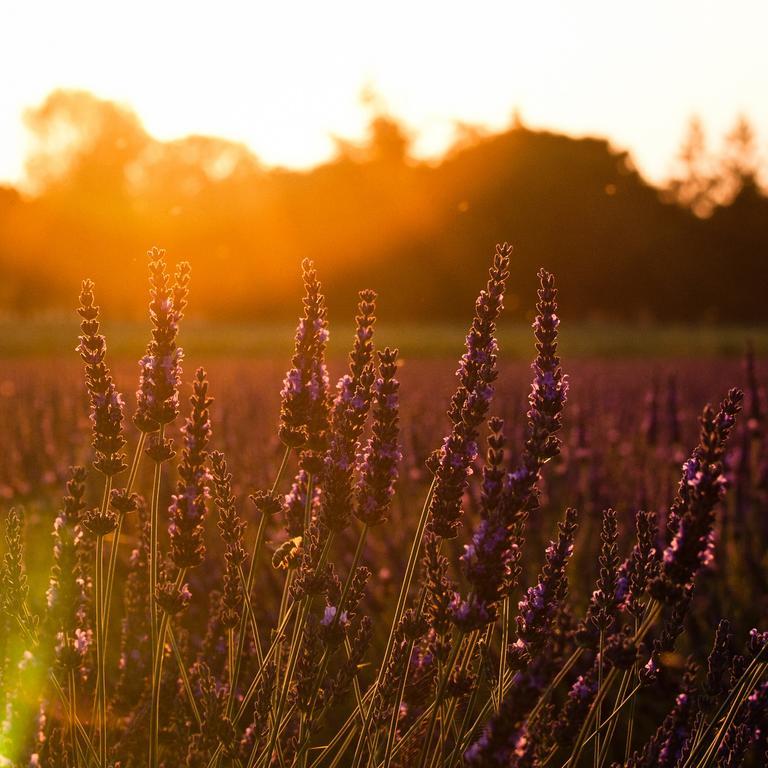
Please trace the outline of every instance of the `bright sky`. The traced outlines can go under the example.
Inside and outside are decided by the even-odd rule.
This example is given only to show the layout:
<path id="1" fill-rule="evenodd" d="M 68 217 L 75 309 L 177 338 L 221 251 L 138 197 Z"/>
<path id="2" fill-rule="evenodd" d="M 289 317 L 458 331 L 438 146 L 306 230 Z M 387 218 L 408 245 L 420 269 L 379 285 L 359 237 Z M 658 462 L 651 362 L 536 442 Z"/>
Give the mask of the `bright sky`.
<path id="1" fill-rule="evenodd" d="M 200 132 L 247 142 L 265 163 L 301 167 L 326 159 L 333 151 L 332 135 L 361 137 L 371 111 L 361 105 L 361 92 L 372 88 L 388 112 L 402 119 L 417 137 L 416 151 L 423 156 L 435 155 L 449 143 L 457 120 L 503 129 L 518 108 L 526 124 L 574 133 L 608 135 L 616 146 L 630 148 L 640 169 L 656 181 L 667 175 L 691 114 L 701 115 L 712 146 L 716 147 L 741 111 L 753 119 L 765 157 L 768 140 L 768 4 L 763 0 L 649 0 L 645 2 L 580 0 L 513 0 L 458 2 L 454 0 L 323 0 L 175 1 L 5 0 L 0 18 L 0 181 L 20 181 L 27 144 L 22 116 L 25 108 L 39 104 L 55 87 L 78 88 L 133 106 L 150 133 L 163 140 Z"/>

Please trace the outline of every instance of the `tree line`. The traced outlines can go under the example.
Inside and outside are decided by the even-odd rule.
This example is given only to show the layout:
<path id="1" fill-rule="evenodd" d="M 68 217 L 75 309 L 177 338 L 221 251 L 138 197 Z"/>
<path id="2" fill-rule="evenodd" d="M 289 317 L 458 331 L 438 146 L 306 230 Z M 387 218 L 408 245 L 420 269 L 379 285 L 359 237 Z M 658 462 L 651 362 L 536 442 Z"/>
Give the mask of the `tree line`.
<path id="1" fill-rule="evenodd" d="M 719 155 L 708 152 L 701 125 L 693 120 L 680 152 L 677 176 L 662 188 L 651 185 L 635 168 L 629 154 L 598 138 L 577 138 L 528 128 L 519 119 L 499 134 L 463 125 L 452 147 L 435 163 L 414 160 L 408 133 L 394 118 L 379 114 L 371 120 L 368 138 L 359 144 L 338 140 L 334 158 L 305 172 L 265 167 L 244 144 L 199 135 L 165 143 L 152 138 L 132 111 L 84 92 L 58 91 L 26 116 L 34 146 L 27 162 L 30 192 L 0 187 L 0 310 L 16 314 L 71 308 L 81 274 L 89 274 L 99 285 L 103 301 L 127 316 L 142 312 L 146 247 L 156 244 L 193 263 L 197 311 L 209 320 L 293 318 L 301 258 L 313 257 L 326 284 L 332 313 L 350 313 L 357 286 L 365 284 L 383 293 L 382 314 L 396 319 L 435 320 L 463 317 L 495 243 L 505 239 L 515 244 L 508 316 L 525 317 L 539 264 L 557 272 L 563 295 L 563 313 L 570 318 L 676 321 L 764 322 L 768 277 L 768 200 L 760 184 L 757 143 L 747 120 L 740 119 Z"/>

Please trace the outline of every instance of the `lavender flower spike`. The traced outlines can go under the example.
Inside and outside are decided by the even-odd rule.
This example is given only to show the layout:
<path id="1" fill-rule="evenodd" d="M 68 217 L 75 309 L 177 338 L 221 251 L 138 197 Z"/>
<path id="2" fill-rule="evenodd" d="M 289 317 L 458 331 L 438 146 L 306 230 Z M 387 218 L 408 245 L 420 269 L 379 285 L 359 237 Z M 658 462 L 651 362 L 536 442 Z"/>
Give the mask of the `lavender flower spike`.
<path id="1" fill-rule="evenodd" d="M 557 434 L 561 427 L 562 411 L 567 398 L 568 378 L 562 372 L 557 351 L 557 338 L 560 321 L 557 312 L 557 290 L 554 285 L 554 276 L 542 268 L 538 274 L 540 281 L 540 288 L 538 292 L 537 315 L 533 325 L 536 342 L 537 356 L 533 364 L 534 378 L 528 400 L 529 404 L 527 434 L 521 466 L 509 476 L 504 502 L 510 514 L 533 510 L 536 506 L 535 489 L 542 465 L 560 453 L 560 440 Z"/>
<path id="2" fill-rule="evenodd" d="M 507 648 L 509 667 L 513 670 L 521 669 L 535 659 L 544 647 L 550 635 L 550 628 L 567 594 L 567 581 L 565 570 L 573 551 L 574 541 L 577 525 L 577 513 L 575 509 L 570 508 L 566 510 L 565 520 L 558 525 L 559 531 L 557 541 L 551 542 L 546 552 L 546 560 L 537 584 L 529 589 L 519 604 L 519 614 L 517 618 L 517 640 Z"/>
<path id="3" fill-rule="evenodd" d="M 600 632 L 606 633 L 614 628 L 621 598 L 618 587 L 620 566 L 617 543 L 618 532 L 616 511 L 609 508 L 603 512 L 601 531 L 601 550 L 599 558 L 599 574 L 595 590 L 591 597 L 586 616 L 577 633 L 577 638 L 581 645 L 594 646 Z"/>
<path id="4" fill-rule="evenodd" d="M 498 512 L 505 472 L 503 468 L 505 439 L 503 433 L 503 420 L 493 417 L 489 422 L 489 430 L 487 458 L 483 476 L 482 507 L 482 518 L 473 535 L 471 543 L 465 546 L 461 559 L 464 572 L 471 587 L 471 592 L 466 600 L 456 602 L 453 607 L 453 621 L 465 631 L 480 628 L 495 620 L 510 557 L 513 537 L 506 522 Z"/>
<path id="5" fill-rule="evenodd" d="M 209 409 L 212 399 L 208 395 L 208 384 L 204 370 L 200 367 L 196 373 L 193 395 L 190 399 L 191 412 L 183 429 L 183 452 L 178 471 L 180 476 L 169 510 L 170 521 L 169 530 L 172 562 L 180 569 L 198 566 L 205 556 L 203 521 L 206 510 L 206 499 L 209 494 L 207 486 L 209 474 L 205 464 L 211 432 Z"/>
<path id="6" fill-rule="evenodd" d="M 328 336 L 327 312 L 321 286 L 312 262 L 306 258 L 302 263 L 305 294 L 303 300 L 304 312 L 298 323 L 295 338 L 295 347 L 291 369 L 287 372 L 281 392 L 280 437 L 284 444 L 291 447 L 303 446 L 311 437 L 315 449 L 321 449 L 328 426 L 329 399 L 328 394 L 328 377 L 324 357 Z"/>
<path id="7" fill-rule="evenodd" d="M 526 439 L 521 464 L 517 470 L 503 479 L 501 423 L 491 420 L 488 459 L 484 480 L 483 518 L 461 558 L 465 573 L 472 589 L 468 598 L 455 606 L 454 620 L 466 630 L 479 628 L 496 619 L 498 601 L 505 585 L 508 590 L 518 574 L 517 560 L 527 513 L 537 505 L 537 486 L 543 464 L 560 452 L 559 428 L 567 391 L 567 378 L 562 373 L 557 352 L 557 334 L 559 323 L 553 276 L 541 269 L 539 275 L 541 286 L 538 293 L 537 316 L 533 325 L 536 342 L 537 356 L 532 366 L 535 374 L 530 395 Z"/>
<path id="8" fill-rule="evenodd" d="M 137 409 L 134 419 L 136 426 L 144 432 L 153 432 L 163 425 L 173 422 L 178 415 L 179 403 L 179 389 L 181 377 L 181 363 L 183 352 L 176 342 L 179 323 L 186 305 L 190 269 L 186 261 L 180 264 L 176 273 L 174 287 L 170 287 L 164 259 L 165 251 L 154 247 L 148 254 L 150 258 L 150 279 L 151 289 L 150 316 L 153 327 L 152 336 L 145 355 L 140 361 L 140 379 L 137 394 Z"/>
<path id="9" fill-rule="evenodd" d="M 442 538 L 453 538 L 460 523 L 462 498 L 466 489 L 470 467 L 478 452 L 477 442 L 479 427 L 487 416 L 494 391 L 493 385 L 497 377 L 497 359 L 496 322 L 503 307 L 503 299 L 512 247 L 506 244 L 497 246 L 486 289 L 480 292 L 475 305 L 475 316 L 466 341 L 466 352 L 462 357 L 457 374 L 460 384 L 452 399 L 448 414 L 453 426 L 450 435 L 446 437 L 438 454 L 435 487 L 430 506 L 430 515 L 434 532 Z"/>
<path id="10" fill-rule="evenodd" d="M 700 420 L 701 426 L 699 444 L 683 467 L 683 475 L 668 517 L 668 545 L 664 551 L 661 572 L 652 585 L 652 595 L 658 599 L 674 602 L 692 582 L 699 569 L 712 561 L 714 546 L 714 510 L 725 492 L 727 483 L 723 473 L 723 458 L 728 438 L 735 424 L 736 415 L 741 409 L 743 394 L 739 389 L 731 389 L 716 414 L 710 406 L 706 406 Z"/>
<path id="11" fill-rule="evenodd" d="M 377 525 L 385 520 L 394 493 L 398 475 L 398 467 L 402 454 L 399 438 L 399 383 L 395 375 L 397 367 L 397 350 L 386 349 L 379 353 L 379 375 L 374 386 L 372 435 L 361 457 L 361 475 L 356 488 L 355 516 L 367 525 Z"/>
<path id="12" fill-rule="evenodd" d="M 371 360 L 373 350 L 371 341 L 374 321 L 375 295 L 372 291 L 361 291 L 356 320 L 356 335 L 349 361 L 349 373 L 343 375 L 337 385 L 337 394 L 331 411 L 329 440 L 322 469 L 322 481 L 323 493 L 321 497 L 320 514 L 323 524 L 333 531 L 340 532 L 348 524 L 353 502 L 353 474 L 356 468 L 359 439 L 369 412 L 375 376 L 373 364 Z"/>
<path id="13" fill-rule="evenodd" d="M 99 307 L 94 304 L 93 281 L 83 280 L 80 296 L 80 306 L 77 311 L 81 318 L 79 343 L 77 350 L 85 363 L 86 384 L 91 400 L 91 420 L 93 424 L 93 445 L 96 455 L 94 467 L 107 476 L 112 476 L 126 470 L 125 455 L 121 452 L 126 442 L 122 434 L 123 410 L 123 400 L 116 388 L 109 370 L 104 361 L 106 350 L 106 339 L 99 331 Z"/>

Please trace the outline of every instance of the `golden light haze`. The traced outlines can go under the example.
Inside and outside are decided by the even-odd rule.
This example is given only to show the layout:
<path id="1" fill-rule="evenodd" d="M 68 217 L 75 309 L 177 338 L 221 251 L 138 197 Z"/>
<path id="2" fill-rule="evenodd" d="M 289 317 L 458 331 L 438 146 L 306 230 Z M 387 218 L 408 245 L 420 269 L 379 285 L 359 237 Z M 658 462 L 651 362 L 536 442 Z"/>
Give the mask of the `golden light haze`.
<path id="1" fill-rule="evenodd" d="M 498 129 L 508 124 L 515 108 L 533 126 L 609 136 L 616 145 L 629 148 L 641 170 L 657 181 L 666 176 L 691 114 L 700 114 L 715 145 L 740 113 L 748 114 L 764 143 L 768 130 L 768 53 L 763 40 L 768 24 L 768 4 L 759 0 L 724 3 L 681 0 L 674 2 L 437 2 L 190 2 L 44 2 L 29 0 L 4 5 L 0 27 L 0 181 L 20 182 L 28 140 L 22 114 L 56 88 L 85 89 L 133 107 L 150 133 L 165 140 L 193 133 L 215 135 L 245 142 L 266 164 L 305 167 L 328 158 L 334 152 L 333 136 L 356 138 L 363 134 L 371 113 L 360 95 L 375 93 L 375 106 L 400 118 L 416 137 L 416 154 L 434 156 L 451 143 L 457 121 Z"/>

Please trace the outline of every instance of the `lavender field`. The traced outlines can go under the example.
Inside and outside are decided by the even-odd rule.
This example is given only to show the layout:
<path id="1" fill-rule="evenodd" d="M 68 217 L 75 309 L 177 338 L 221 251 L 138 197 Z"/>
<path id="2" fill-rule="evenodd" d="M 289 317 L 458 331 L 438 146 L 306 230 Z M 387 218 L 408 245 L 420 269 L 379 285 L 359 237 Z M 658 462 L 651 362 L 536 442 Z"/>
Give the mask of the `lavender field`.
<path id="1" fill-rule="evenodd" d="M 559 360 L 556 279 L 542 270 L 528 362 L 507 359 L 496 329 L 513 263 L 502 245 L 474 309 L 468 305 L 466 350 L 456 337 L 456 358 L 379 348 L 375 332 L 376 296 L 363 291 L 354 333 L 341 342 L 328 323 L 319 276 L 304 263 L 305 292 L 293 358 L 182 357 L 189 272 L 151 254 L 151 340 L 140 366 L 122 355 L 113 359 L 98 326 L 98 286 L 83 284 L 79 355 L 5 359 L 0 370 L 0 511 L 4 529 L 0 650 L 0 766 L 376 766 L 713 766 L 764 765 L 768 757 L 768 625 L 768 458 L 765 385 L 768 362 L 752 353 L 745 337 L 742 357 L 661 357 Z M 352 350 L 348 359 L 327 355 L 328 333 Z"/>

